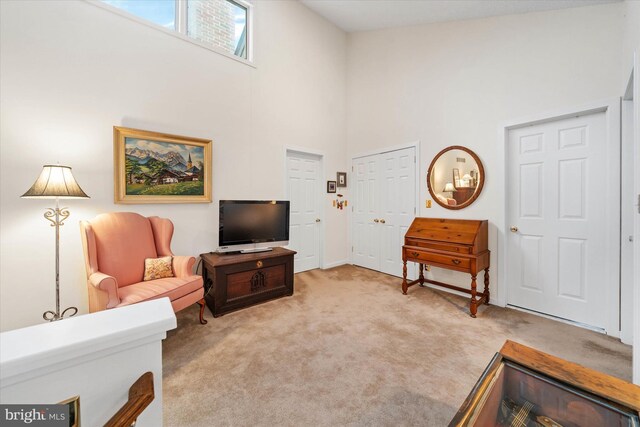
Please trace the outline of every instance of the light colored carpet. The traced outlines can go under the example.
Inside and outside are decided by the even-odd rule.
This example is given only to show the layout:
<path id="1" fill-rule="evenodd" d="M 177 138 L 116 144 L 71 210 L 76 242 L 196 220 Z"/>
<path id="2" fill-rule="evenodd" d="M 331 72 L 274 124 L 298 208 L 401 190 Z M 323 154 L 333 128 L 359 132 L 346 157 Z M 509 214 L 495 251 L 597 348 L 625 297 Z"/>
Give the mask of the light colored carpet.
<path id="1" fill-rule="evenodd" d="M 315 270 L 295 275 L 295 294 L 214 319 L 207 309 L 208 324 L 202 327 L 197 320 L 197 305 L 178 313 L 178 329 L 170 332 L 163 345 L 164 381 L 164 421 L 166 426 L 413 426 L 446 426 L 495 353 L 507 338 L 627 380 L 631 378 L 631 348 L 604 335 L 517 311 L 491 306 L 481 306 L 477 319 L 469 318 L 467 299 L 429 289 L 412 287 L 408 296 L 402 295 L 398 278 L 352 266 L 345 266 L 327 270 Z"/>

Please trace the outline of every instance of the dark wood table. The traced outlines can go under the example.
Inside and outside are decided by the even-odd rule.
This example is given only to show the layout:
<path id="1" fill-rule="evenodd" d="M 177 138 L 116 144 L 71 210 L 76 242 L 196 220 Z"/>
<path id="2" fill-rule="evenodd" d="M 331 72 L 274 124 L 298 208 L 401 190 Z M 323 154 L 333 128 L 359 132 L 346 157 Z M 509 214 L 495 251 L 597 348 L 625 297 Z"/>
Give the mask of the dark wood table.
<path id="1" fill-rule="evenodd" d="M 296 252 L 288 249 L 277 247 L 270 251 L 246 254 L 231 254 L 209 253 L 199 255 L 203 260 L 203 276 L 206 295 L 205 300 L 214 317 L 218 317 L 226 313 L 248 307 L 252 305 L 278 298 L 293 295 L 294 289 L 294 280 L 293 275 L 294 269 L 293 258 Z"/>

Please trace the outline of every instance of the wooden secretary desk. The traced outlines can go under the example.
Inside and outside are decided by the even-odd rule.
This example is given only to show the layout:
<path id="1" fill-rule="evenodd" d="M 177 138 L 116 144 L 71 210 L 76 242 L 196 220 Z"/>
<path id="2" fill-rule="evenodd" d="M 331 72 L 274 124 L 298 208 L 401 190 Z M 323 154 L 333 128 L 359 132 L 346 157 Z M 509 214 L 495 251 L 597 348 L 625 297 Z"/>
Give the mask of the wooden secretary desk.
<path id="1" fill-rule="evenodd" d="M 402 248 L 403 270 L 403 277 L 402 288 L 403 294 L 407 294 L 408 288 L 418 283 L 423 286 L 425 282 L 470 294 L 470 315 L 475 318 L 478 306 L 483 303 L 488 304 L 490 299 L 489 283 L 490 252 L 488 248 L 488 220 L 466 220 L 431 218 L 425 218 L 417 217 L 412 223 L 405 235 L 405 240 Z M 471 289 L 464 288 L 424 278 L 424 265 L 428 265 L 467 273 L 471 274 Z M 419 278 L 407 283 L 407 261 L 419 263 Z M 476 280 L 478 272 L 484 270 L 484 290 L 478 293 Z"/>

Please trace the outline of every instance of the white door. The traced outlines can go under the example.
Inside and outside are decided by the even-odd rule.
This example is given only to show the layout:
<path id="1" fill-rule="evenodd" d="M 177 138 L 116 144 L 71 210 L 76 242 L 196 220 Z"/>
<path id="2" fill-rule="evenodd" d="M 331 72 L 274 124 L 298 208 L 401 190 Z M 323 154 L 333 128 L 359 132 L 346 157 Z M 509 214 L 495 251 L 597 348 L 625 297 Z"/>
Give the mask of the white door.
<path id="1" fill-rule="evenodd" d="M 634 254 L 634 218 L 637 214 L 635 206 L 637 200 L 635 196 L 633 179 L 622 179 L 620 188 L 621 202 L 620 279 L 620 340 L 626 344 L 633 344 L 633 306 Z M 621 111 L 622 115 L 621 126 L 622 139 L 621 148 L 621 177 L 634 177 L 633 102 L 629 101 L 623 101 Z"/>
<path id="2" fill-rule="evenodd" d="M 379 158 L 382 179 L 380 185 L 380 221 L 379 225 L 381 230 L 380 257 L 380 271 L 391 275 L 402 276 L 402 253 L 401 249 L 404 242 L 404 236 L 408 228 L 415 217 L 415 207 L 416 202 L 415 189 L 416 182 L 415 175 L 415 148 L 409 148 L 381 154 Z"/>
<path id="3" fill-rule="evenodd" d="M 297 252 L 294 258 L 294 269 L 296 273 L 320 267 L 320 232 L 321 222 L 319 202 L 322 190 L 321 181 L 321 157 L 309 154 L 287 151 L 287 189 L 290 202 L 290 241 L 289 248 Z"/>
<path id="4" fill-rule="evenodd" d="M 507 252 L 508 304 L 604 329 L 607 325 L 609 311 L 607 303 L 608 287 L 619 285 L 607 281 L 607 260 L 606 193 L 620 190 L 607 188 L 606 113 L 597 113 L 530 126 L 509 131 L 508 145 L 507 204 L 508 225 Z"/>
<path id="5" fill-rule="evenodd" d="M 354 159 L 352 168 L 353 174 L 354 190 L 352 220 L 352 239 L 353 251 L 352 262 L 357 265 L 373 269 L 397 276 L 402 276 L 402 267 L 401 250 L 405 233 L 415 216 L 416 201 L 415 156 L 415 147 L 407 148 Z"/>
<path id="6" fill-rule="evenodd" d="M 634 157 L 635 191 L 634 214 L 634 256 L 636 260 L 640 258 L 640 52 L 636 52 L 634 56 L 633 85 L 633 105 L 634 115 L 633 119 L 634 125 L 634 149 L 635 153 Z M 640 385 L 640 326 L 640 285 L 640 262 L 636 262 L 634 273 L 634 325 L 633 358 L 633 383 Z"/>
<path id="7" fill-rule="evenodd" d="M 380 247 L 378 243 L 380 239 L 379 216 L 379 182 L 378 178 L 379 172 L 378 155 L 354 159 L 352 170 L 354 186 L 354 195 L 352 205 L 352 260 L 353 264 L 376 270 L 380 269 Z"/>

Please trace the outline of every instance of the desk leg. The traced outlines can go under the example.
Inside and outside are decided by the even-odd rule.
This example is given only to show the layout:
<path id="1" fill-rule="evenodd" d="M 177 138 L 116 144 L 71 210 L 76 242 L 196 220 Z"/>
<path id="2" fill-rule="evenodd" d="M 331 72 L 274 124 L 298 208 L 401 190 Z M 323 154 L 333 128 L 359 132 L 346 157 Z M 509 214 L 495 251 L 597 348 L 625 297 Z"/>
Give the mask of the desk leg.
<path id="1" fill-rule="evenodd" d="M 203 324 L 203 325 L 208 323 L 207 320 L 204 319 L 205 299 L 203 297 L 201 300 L 197 301 L 197 303 L 200 307 L 199 318 L 201 324 Z"/>
<path id="2" fill-rule="evenodd" d="M 419 280 L 420 286 L 424 286 L 425 279 L 424 278 L 424 264 L 420 263 L 419 266 Z"/>
<path id="3" fill-rule="evenodd" d="M 484 291 L 483 291 L 486 297 L 486 299 L 485 303 L 489 306 L 490 299 L 489 282 L 490 284 L 489 269 L 490 268 L 486 268 L 484 274 Z"/>
<path id="4" fill-rule="evenodd" d="M 403 274 L 402 291 L 405 296 L 407 293 L 408 288 L 407 277 L 407 261 L 405 260 L 403 260 Z"/>
<path id="5" fill-rule="evenodd" d="M 477 302 L 476 298 L 477 296 L 477 284 L 476 280 L 477 276 L 472 274 L 471 289 L 470 314 L 471 318 L 476 318 L 477 308 Z"/>

